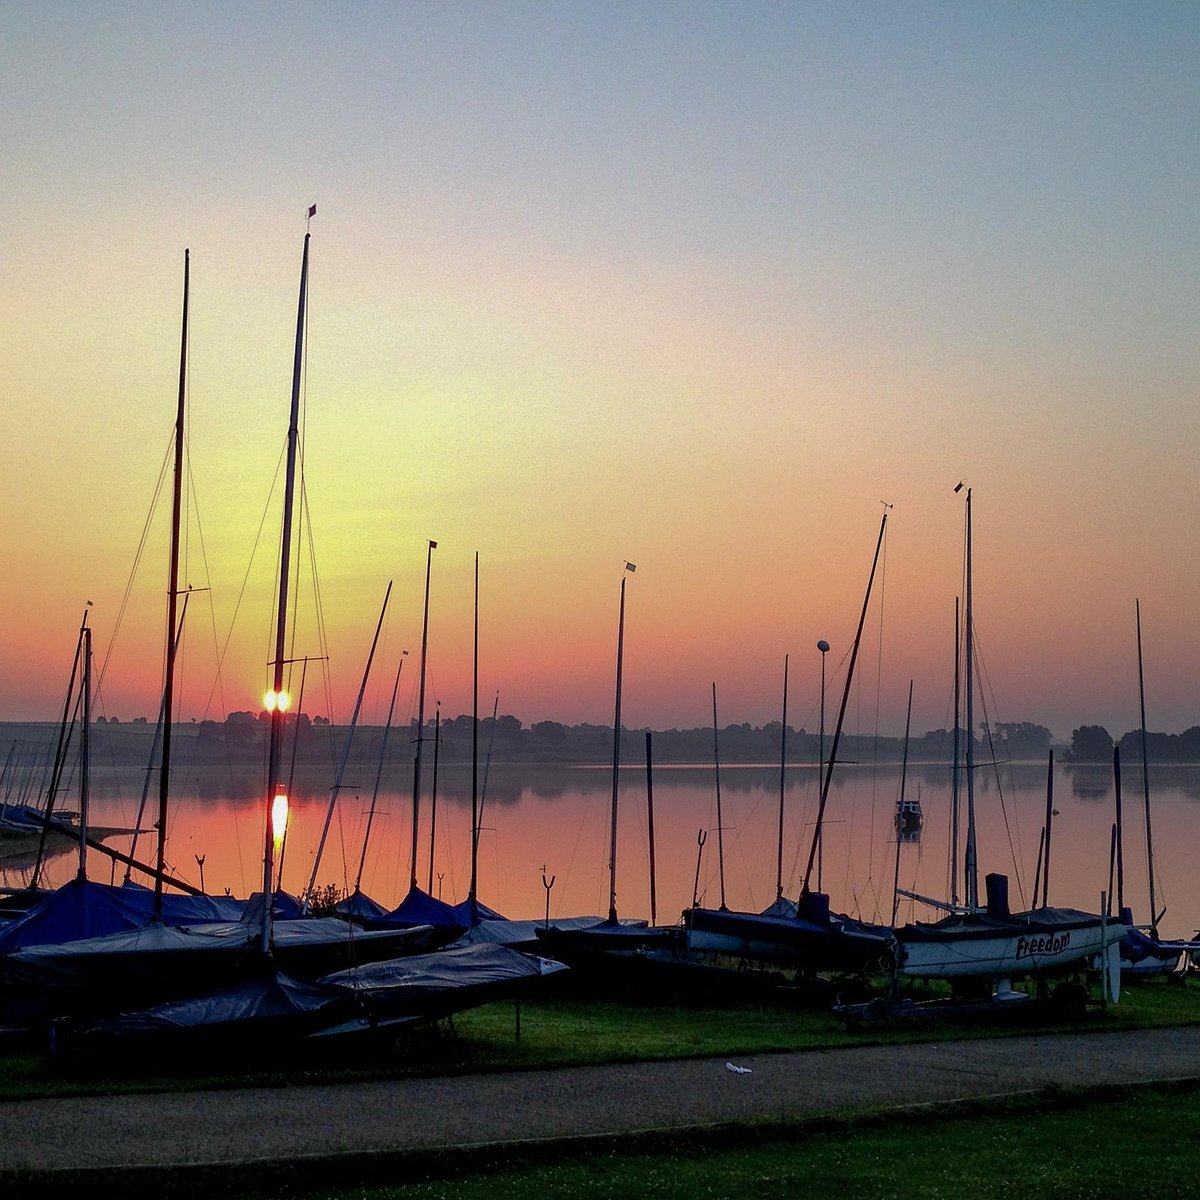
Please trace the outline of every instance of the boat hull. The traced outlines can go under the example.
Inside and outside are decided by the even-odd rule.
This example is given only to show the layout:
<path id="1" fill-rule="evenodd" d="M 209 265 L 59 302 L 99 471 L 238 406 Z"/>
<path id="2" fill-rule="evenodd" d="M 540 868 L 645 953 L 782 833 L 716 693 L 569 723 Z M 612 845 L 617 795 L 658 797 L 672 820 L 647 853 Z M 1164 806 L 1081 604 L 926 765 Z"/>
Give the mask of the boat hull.
<path id="1" fill-rule="evenodd" d="M 855 971 L 873 968 L 888 960 L 891 952 L 891 934 L 888 930 L 832 915 L 823 920 L 696 907 L 685 911 L 684 920 L 689 952 L 726 955 L 761 962 L 810 970 Z"/>
<path id="2" fill-rule="evenodd" d="M 1051 972 L 1091 960 L 1122 939 L 1126 928 L 1120 923 L 1097 915 L 1066 909 L 1042 909 L 1000 917 L 980 913 L 949 917 L 934 923 L 917 923 L 896 929 L 900 974 L 918 978 L 1004 977 Z"/>

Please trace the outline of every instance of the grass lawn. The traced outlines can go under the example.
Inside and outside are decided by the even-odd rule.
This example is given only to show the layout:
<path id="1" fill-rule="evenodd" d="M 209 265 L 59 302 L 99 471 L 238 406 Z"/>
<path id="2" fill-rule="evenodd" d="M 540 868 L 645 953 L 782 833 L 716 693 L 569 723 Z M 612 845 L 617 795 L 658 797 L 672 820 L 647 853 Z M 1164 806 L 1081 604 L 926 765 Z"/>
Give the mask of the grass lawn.
<path id="1" fill-rule="evenodd" d="M 1067 1092 L 842 1119 L 822 1118 L 785 1124 L 761 1122 L 556 1147 L 435 1152 L 397 1164 L 355 1160 L 353 1181 L 330 1185 L 331 1174 L 302 1167 L 269 1172 L 233 1169 L 198 1181 L 179 1177 L 154 1192 L 156 1200 L 193 1196 L 317 1200 L 399 1200 L 600 1197 L 786 1197 L 790 1200 L 910 1197 L 1132 1200 L 1200 1195 L 1193 1153 L 1200 1140 L 1200 1090 L 1186 1083 Z M 1089 1008 L 1080 1020 L 994 1025 L 943 1019 L 849 1030 L 837 1016 L 778 1002 L 712 1007 L 587 1000 L 564 994 L 522 1004 L 490 1004 L 407 1036 L 380 1058 L 336 1063 L 307 1058 L 303 1066 L 265 1059 L 256 1062 L 63 1071 L 35 1051 L 0 1053 L 0 1100 L 68 1094 L 314 1083 L 690 1057 L 724 1057 L 882 1042 L 1004 1036 L 1010 1033 L 1115 1030 L 1190 1025 L 1200 1020 L 1200 981 L 1185 978 L 1143 981 L 1126 989 L 1118 1006 Z"/>
<path id="2" fill-rule="evenodd" d="M 503 1165 L 396 1186 L 372 1186 L 307 1193 L 312 1200 L 429 1200 L 451 1196 L 463 1200 L 565 1200 L 569 1197 L 680 1200 L 702 1197 L 786 1197 L 790 1200 L 877 1200 L 918 1197 L 928 1200 L 1011 1200 L 1129 1200 L 1196 1196 L 1195 1146 L 1200 1138 L 1200 1094 L 1189 1088 L 1144 1088 L 1088 1098 L 1067 1096 L 1043 1106 L 1007 1105 L 992 1114 L 973 1109 L 913 1118 L 850 1122 L 837 1129 L 816 1122 L 797 1131 L 747 1130 L 740 1145 L 683 1141 L 677 1146 L 642 1152 L 582 1153 L 567 1161 Z"/>

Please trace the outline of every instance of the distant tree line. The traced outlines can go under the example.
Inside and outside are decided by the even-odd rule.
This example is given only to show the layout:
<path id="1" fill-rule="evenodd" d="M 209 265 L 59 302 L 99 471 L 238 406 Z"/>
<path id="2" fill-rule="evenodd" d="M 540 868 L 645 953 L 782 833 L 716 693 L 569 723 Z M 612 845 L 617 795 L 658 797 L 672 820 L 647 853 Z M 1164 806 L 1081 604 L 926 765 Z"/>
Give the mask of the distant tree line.
<path id="1" fill-rule="evenodd" d="M 651 731 L 651 751 L 655 762 L 714 762 L 772 764 L 785 757 L 791 763 L 817 762 L 822 758 L 821 732 L 782 726 L 777 720 L 759 727 L 746 723 L 728 725 L 717 730 L 707 727 Z M 614 736 L 610 726 L 585 723 L 572 725 L 546 719 L 527 726 L 514 715 L 480 718 L 476 740 L 480 759 L 550 763 L 610 763 Z M 236 710 L 223 721 L 205 721 L 180 727 L 191 761 L 251 761 L 264 753 L 271 723 L 267 713 Z M 977 754 L 1017 760 L 1045 759 L 1051 745 L 1051 730 L 1027 721 L 995 725 L 988 735 L 982 728 L 976 739 Z M 302 762 L 339 756 L 349 729 L 303 713 L 285 718 L 285 753 Z M 376 760 L 386 748 L 388 759 L 411 757 L 417 740 L 416 720 L 403 727 L 359 726 L 353 733 L 352 758 L 360 762 Z M 431 757 L 436 730 L 443 762 L 470 762 L 473 746 L 473 719 L 468 713 L 426 723 L 423 732 L 424 754 Z M 903 737 L 844 734 L 837 749 L 839 762 L 898 760 L 906 753 Z M 122 724 L 111 720 L 96 730 L 109 752 L 121 758 L 135 758 L 153 729 L 141 721 Z M 935 729 L 910 738 L 907 750 L 910 761 L 950 761 L 955 743 L 951 730 Z M 621 760 L 644 761 L 646 729 L 621 728 Z M 832 750 L 832 730 L 824 731 L 824 757 Z M 959 750 L 965 754 L 966 733 L 960 730 Z"/>
<path id="2" fill-rule="evenodd" d="M 652 754 L 655 762 L 710 763 L 719 754 L 722 763 L 776 764 L 785 750 L 788 763 L 815 763 L 821 758 L 820 732 L 770 722 L 760 727 L 746 723 L 725 725 L 715 735 L 711 726 L 652 731 Z M 480 761 L 601 764 L 612 762 L 612 727 L 587 723 L 572 725 L 546 719 L 526 726 L 518 717 L 509 714 L 479 718 L 477 741 Z M 179 752 L 192 762 L 253 762 L 265 753 L 270 723 L 267 713 L 237 710 L 221 721 L 192 722 L 176 726 Z M 1045 761 L 1054 743 L 1050 729 L 1028 721 L 981 726 L 974 741 L 977 760 Z M 326 718 L 300 713 L 285 718 L 285 753 L 300 762 L 326 763 L 341 756 L 349 728 L 331 724 Z M 1127 762 L 1141 761 L 1141 730 L 1130 730 L 1116 740 L 1102 725 L 1080 725 L 1059 752 L 1066 763 L 1111 763 L 1114 744 Z M 94 729 L 93 751 L 119 761 L 146 761 L 156 727 L 143 716 L 124 721 L 98 717 Z M 359 726 L 353 735 L 351 759 L 375 762 L 385 750 L 389 762 L 412 757 L 417 739 L 416 721 L 387 730 L 379 726 Z M 900 761 L 906 748 L 902 737 L 843 734 L 837 756 L 841 762 Z M 1178 734 L 1147 732 L 1146 743 L 1151 762 L 1200 763 L 1200 725 Z M 468 713 L 440 721 L 438 752 L 445 763 L 467 763 L 472 755 L 472 718 Z M 911 762 L 949 762 L 955 750 L 952 730 L 936 729 L 911 737 L 907 751 Z M 621 728 L 621 761 L 644 762 L 646 729 Z M 436 721 L 428 721 L 423 732 L 424 754 L 432 757 Z M 51 724 L 35 722 L 39 738 L 52 737 Z M 11 737 L 35 726 L 5 723 Z M 824 756 L 831 751 L 832 731 L 824 734 Z M 960 729 L 959 754 L 965 756 L 966 736 Z"/>
<path id="3" fill-rule="evenodd" d="M 1066 761 L 1077 763 L 1112 762 L 1114 746 L 1119 746 L 1121 756 L 1124 761 L 1140 761 L 1142 750 L 1142 731 L 1138 729 L 1126 732 L 1118 739 L 1114 739 L 1107 729 L 1098 725 L 1085 725 L 1074 729 L 1066 755 Z M 1157 762 L 1200 762 L 1200 726 L 1194 726 L 1178 734 L 1172 734 L 1146 731 L 1145 738 L 1147 759 Z"/>

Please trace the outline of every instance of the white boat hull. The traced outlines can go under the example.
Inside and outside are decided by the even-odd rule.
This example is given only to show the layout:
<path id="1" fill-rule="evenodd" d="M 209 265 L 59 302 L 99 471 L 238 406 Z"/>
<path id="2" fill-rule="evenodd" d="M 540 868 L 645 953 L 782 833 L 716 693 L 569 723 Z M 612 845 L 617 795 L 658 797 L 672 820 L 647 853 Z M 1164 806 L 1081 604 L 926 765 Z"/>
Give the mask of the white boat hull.
<path id="1" fill-rule="evenodd" d="M 1125 931 L 1122 923 L 1081 914 L 1057 924 L 1035 915 L 1019 914 L 1005 920 L 953 918 L 931 925 L 918 925 L 897 929 L 900 974 L 914 978 L 1009 977 L 1048 972 L 1092 959 L 1120 940 Z"/>

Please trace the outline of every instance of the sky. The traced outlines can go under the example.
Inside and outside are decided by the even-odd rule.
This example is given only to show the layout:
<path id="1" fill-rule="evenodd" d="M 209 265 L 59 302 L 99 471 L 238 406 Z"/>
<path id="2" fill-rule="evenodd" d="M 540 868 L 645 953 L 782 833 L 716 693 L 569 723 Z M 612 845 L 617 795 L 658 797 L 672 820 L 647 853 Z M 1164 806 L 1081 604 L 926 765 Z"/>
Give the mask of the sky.
<path id="1" fill-rule="evenodd" d="M 1199 450 L 1200 9 L 1189 3 L 518 3 L 8 3 L 0 9 L 0 135 L 7 185 L 0 194 L 0 436 L 6 449 L 0 480 L 0 720 L 58 719 L 86 604 L 100 679 L 95 711 L 123 720 L 157 713 L 162 687 L 170 486 L 185 248 L 191 261 L 183 579 L 190 587 L 176 712 L 187 721 L 258 707 L 269 670 L 300 257 L 307 226 L 311 257 L 303 398 L 303 514 L 289 652 L 304 668 L 304 711 L 349 720 L 361 688 L 361 720 L 382 723 L 404 649 L 397 714 L 415 714 L 428 543 L 431 539 L 426 717 L 472 711 L 474 572 L 479 563 L 479 707 L 535 720 L 612 723 L 620 582 L 626 585 L 622 720 L 628 726 L 685 727 L 719 724 L 778 721 L 787 658 L 790 725 L 817 727 L 824 638 L 828 721 L 839 704 L 882 516 L 888 520 L 847 709 L 847 729 L 901 735 L 910 680 L 915 732 L 952 724 L 955 600 L 963 594 L 964 479 L 973 494 L 974 620 L 988 718 L 1043 723 L 1062 739 L 1080 724 L 1139 728 L 1136 605 L 1141 609 L 1147 726 L 1174 733 L 1200 723 L 1196 482 Z M 388 583 L 392 586 L 370 677 L 363 674 Z"/>

